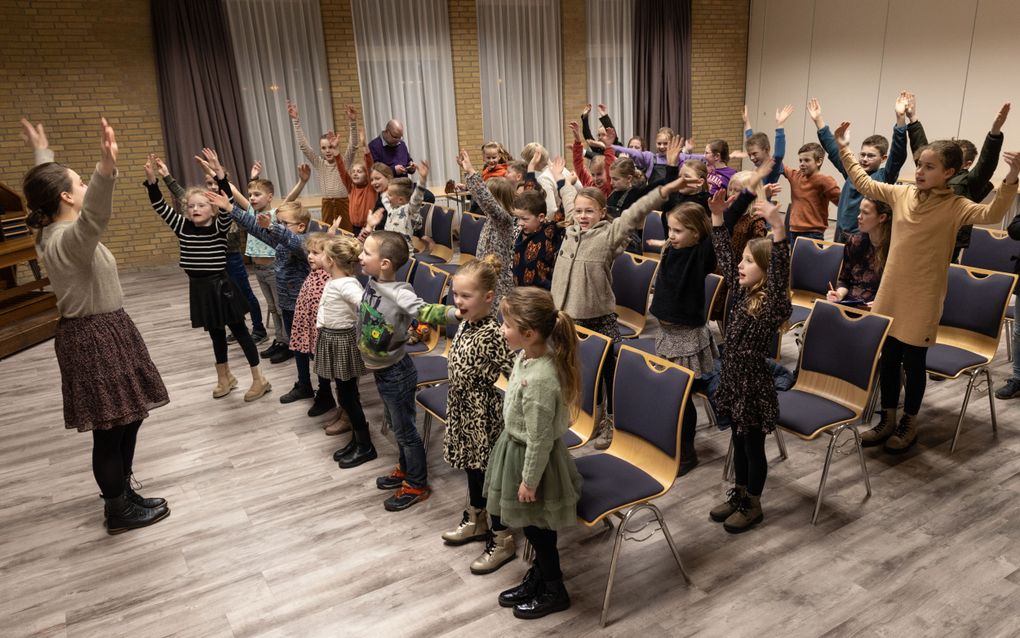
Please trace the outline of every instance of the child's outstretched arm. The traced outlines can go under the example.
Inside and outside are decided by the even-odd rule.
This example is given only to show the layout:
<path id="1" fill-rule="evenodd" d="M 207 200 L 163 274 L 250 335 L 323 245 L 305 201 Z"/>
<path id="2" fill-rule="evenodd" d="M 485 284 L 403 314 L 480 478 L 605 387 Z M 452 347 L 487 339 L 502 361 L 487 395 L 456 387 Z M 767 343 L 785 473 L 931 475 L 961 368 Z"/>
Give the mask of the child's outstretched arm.
<path id="1" fill-rule="evenodd" d="M 770 202 L 757 202 L 754 215 L 763 219 L 772 227 L 773 241 L 769 267 L 766 276 L 766 285 L 765 302 L 757 319 L 769 322 L 777 329 L 788 320 L 792 310 L 789 293 L 789 281 L 790 251 L 785 229 L 784 216 L 778 205 Z"/>
<path id="2" fill-rule="evenodd" d="M 583 186 L 591 185 L 594 181 L 584 161 L 583 145 L 577 121 L 570 121 L 569 126 L 573 135 L 574 141 L 572 145 L 572 161 L 575 173 Z"/>
<path id="3" fill-rule="evenodd" d="M 478 203 L 479 207 L 486 215 L 503 224 L 513 225 L 514 219 L 510 211 L 506 211 L 496 200 L 491 193 L 479 174 L 474 170 L 468 152 L 462 148 L 457 157 L 457 162 L 466 176 L 466 185 L 471 194 L 472 200 Z"/>
<path id="4" fill-rule="evenodd" d="M 300 149 L 312 166 L 321 169 L 324 161 L 310 146 L 306 135 L 300 122 L 298 108 L 295 102 L 287 99 L 287 111 L 292 121 L 295 137 Z"/>
<path id="5" fill-rule="evenodd" d="M 424 220 L 421 214 L 421 209 L 424 199 L 424 194 L 430 169 L 430 163 L 426 160 L 422 160 L 418 165 L 418 182 L 413 191 L 408 203 L 408 216 L 414 228 L 419 229 L 424 224 Z"/>
<path id="6" fill-rule="evenodd" d="M 743 127 L 745 139 L 752 137 L 754 133 L 752 125 L 749 118 L 748 111 L 746 104 L 744 104 L 742 110 L 742 117 Z"/>
<path id="7" fill-rule="evenodd" d="M 916 154 L 920 149 L 928 144 L 928 142 L 924 128 L 916 116 L 916 96 L 909 91 L 905 91 L 907 102 L 905 110 L 905 115 L 908 121 L 907 130 L 911 153 Z"/>
<path id="8" fill-rule="evenodd" d="M 811 98 L 807 105 L 807 110 L 809 115 L 814 122 L 817 128 L 817 135 L 819 142 L 826 152 L 828 158 L 845 179 L 847 175 L 839 156 L 839 148 L 830 129 L 825 123 L 822 113 L 822 106 L 817 98 Z"/>
<path id="9" fill-rule="evenodd" d="M 615 129 L 615 127 L 608 112 L 607 106 L 600 102 L 597 106 L 599 113 L 599 121 L 602 127 L 606 129 Z"/>
<path id="10" fill-rule="evenodd" d="M 630 239 L 630 233 L 643 225 L 646 217 L 654 210 L 661 209 L 672 193 L 678 192 L 682 188 L 693 186 L 697 182 L 681 177 L 667 184 L 653 189 L 635 202 L 612 221 L 609 234 L 609 239 L 612 252 L 618 254 L 623 251 Z"/>
<path id="11" fill-rule="evenodd" d="M 161 177 L 174 199 L 180 206 L 183 201 L 186 191 L 184 187 L 180 185 L 172 175 L 163 160 L 154 153 L 150 153 L 148 157 L 155 169 L 156 174 Z"/>
<path id="12" fill-rule="evenodd" d="M 1011 104 L 1007 103 L 1002 106 L 993 122 L 992 126 L 983 143 L 979 156 L 971 167 L 969 180 L 971 191 L 980 190 L 981 185 L 990 182 L 997 167 L 998 157 L 1001 151 L 1004 139 L 1000 129 L 1006 120 L 1010 110 Z"/>
<path id="13" fill-rule="evenodd" d="M 896 102 L 897 123 L 894 127 L 890 145 L 889 155 L 881 175 L 881 181 L 890 184 L 895 184 L 907 156 L 907 131 L 906 114 L 910 104 L 910 93 L 902 91 Z M 842 161 L 834 160 L 834 164 L 843 172 Z"/>
<path id="14" fill-rule="evenodd" d="M 875 181 L 860 166 L 849 147 L 849 132 L 850 122 L 842 122 L 835 132 L 835 138 L 840 148 L 840 158 L 848 176 L 858 191 L 866 197 L 877 199 L 889 203 L 894 202 L 898 190 L 910 188 L 906 186 L 898 186 Z"/>
<path id="15" fill-rule="evenodd" d="M 144 184 L 152 207 L 162 220 L 168 225 L 175 235 L 180 235 L 186 220 L 184 216 L 177 212 L 162 196 L 156 176 L 156 164 L 154 155 L 150 155 L 144 165 L 144 170 L 146 177 Z M 185 207 L 188 202 L 181 202 Z"/>
<path id="16" fill-rule="evenodd" d="M 773 156 L 775 163 L 772 171 L 765 180 L 766 183 L 775 183 L 783 173 L 784 168 L 783 163 L 786 147 L 784 124 L 794 110 L 792 105 L 789 104 L 776 110 L 776 124 Z"/>
<path id="17" fill-rule="evenodd" d="M 353 163 L 355 154 L 359 145 L 359 139 L 357 121 L 357 111 L 353 105 L 348 104 L 345 108 L 345 112 L 348 120 L 349 136 L 348 145 L 346 148 L 342 159 L 345 166 L 349 166 Z"/>
<path id="18" fill-rule="evenodd" d="M 284 201 L 288 202 L 296 201 L 299 197 L 310 178 L 311 174 L 311 167 L 307 164 L 304 163 L 297 166 L 298 176 L 298 180 L 286 197 Z"/>
<path id="19" fill-rule="evenodd" d="M 1009 167 L 1009 171 L 997 192 L 994 200 L 987 205 L 966 201 L 962 219 L 962 224 L 988 224 L 1001 222 L 1014 200 L 1017 192 L 1018 175 L 1020 175 L 1020 153 L 1014 152 L 1005 152 L 1002 159 Z"/>

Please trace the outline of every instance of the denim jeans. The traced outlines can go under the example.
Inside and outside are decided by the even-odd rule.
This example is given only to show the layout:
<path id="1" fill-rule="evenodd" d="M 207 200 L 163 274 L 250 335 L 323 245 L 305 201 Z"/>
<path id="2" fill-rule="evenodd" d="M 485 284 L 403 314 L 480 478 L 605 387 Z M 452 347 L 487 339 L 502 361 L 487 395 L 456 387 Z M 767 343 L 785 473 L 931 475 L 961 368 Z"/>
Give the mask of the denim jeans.
<path id="1" fill-rule="evenodd" d="M 1012 364 L 1013 378 L 1019 380 L 1020 380 L 1020 323 L 1014 318 L 1012 336 L 1013 342 L 1013 359 Z"/>
<path id="2" fill-rule="evenodd" d="M 289 334 L 283 323 L 278 306 L 278 296 L 275 270 L 273 264 L 253 264 L 253 270 L 266 302 L 266 314 L 271 317 L 274 324 L 275 334 L 275 340 L 285 345 L 289 343 Z"/>
<path id="3" fill-rule="evenodd" d="M 259 303 L 250 285 L 249 276 L 240 253 L 226 253 L 226 268 L 228 275 L 238 286 L 247 299 L 253 326 L 253 331 L 258 331 L 265 332 L 261 310 Z"/>
<path id="4" fill-rule="evenodd" d="M 399 453 L 399 467 L 406 475 L 406 481 L 411 487 L 420 488 L 427 486 L 427 464 L 424 446 L 416 426 L 416 414 L 415 393 L 417 382 L 417 373 L 410 356 L 405 354 L 404 358 L 392 366 L 374 372 L 374 376 L 387 419 L 398 443 Z"/>
<path id="5" fill-rule="evenodd" d="M 819 240 L 824 240 L 824 233 L 816 231 L 806 232 L 801 232 L 789 231 L 788 236 L 792 248 L 795 243 L 797 237 L 802 237 Z"/>

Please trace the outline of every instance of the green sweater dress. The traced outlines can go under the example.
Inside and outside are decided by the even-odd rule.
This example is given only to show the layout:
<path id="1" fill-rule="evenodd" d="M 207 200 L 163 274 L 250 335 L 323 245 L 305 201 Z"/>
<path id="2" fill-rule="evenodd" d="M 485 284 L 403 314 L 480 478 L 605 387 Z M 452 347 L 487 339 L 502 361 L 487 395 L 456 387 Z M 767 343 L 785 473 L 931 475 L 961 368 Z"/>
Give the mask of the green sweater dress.
<path id="1" fill-rule="evenodd" d="M 572 458 L 561 440 L 569 425 L 569 410 L 563 400 L 555 365 L 550 352 L 536 359 L 526 359 L 521 352 L 516 358 L 505 395 L 503 413 L 505 426 L 490 454 L 485 484 L 488 511 L 501 518 L 504 524 L 514 527 L 533 526 L 548 529 L 559 529 L 576 522 L 576 506 L 581 490 L 581 478 Z M 536 502 L 524 503 L 518 500 L 518 489 L 522 481 L 529 487 L 537 487 Z"/>

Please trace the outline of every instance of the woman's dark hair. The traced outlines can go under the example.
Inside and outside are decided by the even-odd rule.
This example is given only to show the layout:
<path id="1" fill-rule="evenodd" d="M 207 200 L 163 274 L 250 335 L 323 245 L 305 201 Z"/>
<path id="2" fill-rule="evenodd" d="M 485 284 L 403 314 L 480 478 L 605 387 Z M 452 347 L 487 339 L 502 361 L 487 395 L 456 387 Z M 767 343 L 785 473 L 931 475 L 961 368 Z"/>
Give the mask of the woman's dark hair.
<path id="1" fill-rule="evenodd" d="M 29 212 L 26 218 L 26 225 L 34 229 L 40 229 L 51 224 L 60 211 L 61 193 L 72 191 L 72 182 L 69 169 L 61 164 L 54 162 L 48 162 L 34 167 L 25 175 L 22 188 L 26 198 Z"/>

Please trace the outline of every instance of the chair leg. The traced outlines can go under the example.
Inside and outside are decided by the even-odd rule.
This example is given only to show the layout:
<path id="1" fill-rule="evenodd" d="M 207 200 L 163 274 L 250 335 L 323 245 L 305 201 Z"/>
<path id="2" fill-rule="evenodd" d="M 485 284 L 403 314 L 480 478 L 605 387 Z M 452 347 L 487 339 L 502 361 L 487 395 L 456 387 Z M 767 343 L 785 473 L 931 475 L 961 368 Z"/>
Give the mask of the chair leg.
<path id="1" fill-rule="evenodd" d="M 611 594 L 619 555 L 622 545 L 623 535 L 631 516 L 635 510 L 631 509 L 627 514 L 617 529 L 611 561 L 609 574 L 605 593 L 600 621 L 600 626 L 604 627 L 607 620 Z"/>
<path id="2" fill-rule="evenodd" d="M 653 512 L 664 535 L 675 560 L 687 585 L 690 586 L 692 583 L 691 579 L 682 562 L 678 551 L 672 538 L 667 525 L 661 512 L 656 506 L 649 503 L 645 505 Z"/>
<path id="3" fill-rule="evenodd" d="M 724 464 L 723 473 L 723 482 L 729 482 L 731 475 L 731 470 L 733 469 L 734 451 L 734 446 L 732 437 L 731 436 L 728 449 Z"/>
<path id="4" fill-rule="evenodd" d="M 1006 319 L 1005 327 L 1007 356 L 1007 361 L 1012 362 L 1015 355 L 1013 351 L 1013 340 L 1012 336 L 1013 332 L 1013 320 Z"/>
<path id="5" fill-rule="evenodd" d="M 871 497 L 872 493 L 869 474 L 866 466 L 865 457 L 863 453 L 863 448 L 860 434 L 856 426 L 851 426 L 850 429 L 854 435 L 855 443 L 866 488 L 867 497 Z"/>
<path id="6" fill-rule="evenodd" d="M 811 523 L 815 526 L 819 514 L 824 495 L 824 491 L 832 458 L 837 440 L 843 429 L 838 429 L 835 433 L 831 434 L 831 439 L 827 451 L 822 474 L 816 498 L 816 501 Z"/>
<path id="7" fill-rule="evenodd" d="M 957 424 L 950 451 L 951 455 L 955 451 L 962 428 L 962 426 L 973 388 L 979 371 L 977 370 L 971 372 Z"/>
<path id="8" fill-rule="evenodd" d="M 710 423 L 713 428 L 718 429 L 718 425 L 715 414 L 710 402 L 707 397 L 705 397 L 704 404 L 705 410 L 708 417 Z"/>
<path id="9" fill-rule="evenodd" d="M 876 411 L 880 393 L 877 382 L 873 388 L 864 414 L 862 418 L 863 423 L 870 424 Z"/>
<path id="10" fill-rule="evenodd" d="M 990 372 L 986 366 L 983 371 L 985 375 L 988 389 L 988 396 L 990 408 L 991 420 L 993 433 L 997 433 L 997 422 L 993 388 Z"/>
<path id="11" fill-rule="evenodd" d="M 788 460 L 788 455 L 787 450 L 783 436 L 781 431 L 778 427 L 774 432 L 777 444 L 780 452 L 780 456 L 782 460 Z"/>
<path id="12" fill-rule="evenodd" d="M 423 433 L 422 438 L 423 446 L 427 454 L 429 442 L 431 428 L 432 422 L 432 416 L 430 413 L 426 412 L 423 423 Z"/>

